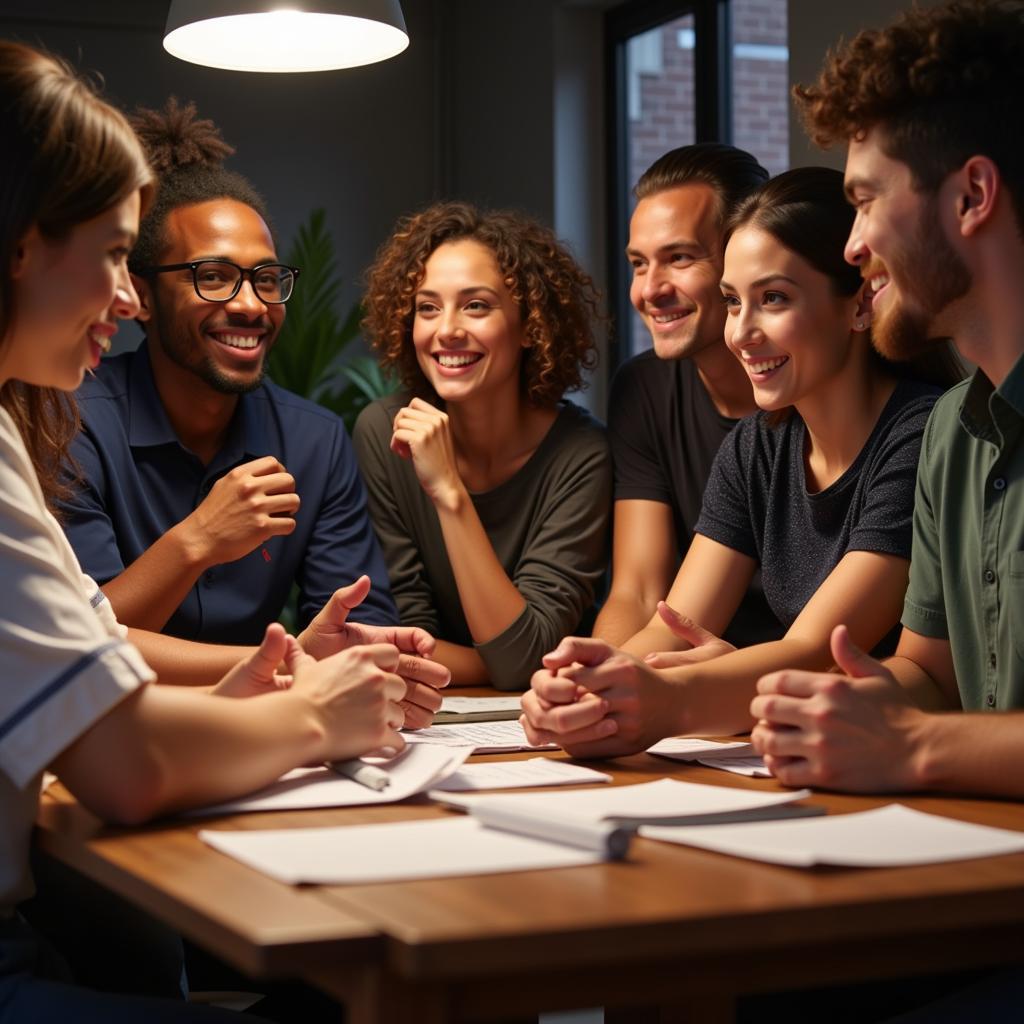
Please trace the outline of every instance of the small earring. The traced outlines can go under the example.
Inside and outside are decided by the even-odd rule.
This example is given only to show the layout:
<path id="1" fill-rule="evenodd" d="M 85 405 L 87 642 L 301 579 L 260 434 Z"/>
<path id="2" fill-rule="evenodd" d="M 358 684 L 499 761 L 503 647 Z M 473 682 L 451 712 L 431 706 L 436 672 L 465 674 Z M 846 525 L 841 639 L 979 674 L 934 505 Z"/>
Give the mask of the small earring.
<path id="1" fill-rule="evenodd" d="M 865 321 L 856 321 L 853 328 L 857 331 L 863 331 L 866 329 L 867 325 Z"/>

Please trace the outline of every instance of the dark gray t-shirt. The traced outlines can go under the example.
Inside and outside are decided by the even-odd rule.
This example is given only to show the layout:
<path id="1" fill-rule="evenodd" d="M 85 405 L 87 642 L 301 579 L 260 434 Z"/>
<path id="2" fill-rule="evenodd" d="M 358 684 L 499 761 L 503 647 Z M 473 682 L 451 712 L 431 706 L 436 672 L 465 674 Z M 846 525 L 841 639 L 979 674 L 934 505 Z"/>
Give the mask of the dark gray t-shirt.
<path id="1" fill-rule="evenodd" d="M 492 683 L 500 689 L 525 689 L 542 656 L 575 631 L 591 604 L 607 563 L 612 474 L 605 431 L 585 410 L 567 401 L 562 403 L 557 418 L 528 462 L 508 480 L 486 493 L 471 493 L 473 504 L 500 564 L 527 602 L 523 613 L 499 635 L 476 645 L 468 628 L 436 511 L 417 480 L 413 464 L 389 451 L 394 416 L 409 398 L 394 394 L 370 404 L 360 415 L 352 436 L 368 493 L 371 518 L 383 549 L 402 624 L 423 627 L 440 639 L 474 647 L 485 663 Z"/>
<path id="2" fill-rule="evenodd" d="M 680 565 L 688 550 L 700 512 L 704 491 L 718 449 L 738 421 L 718 413 L 691 360 L 661 360 L 651 351 L 640 354 L 622 365 L 613 380 L 609 404 L 608 429 L 614 462 L 614 500 L 647 500 L 666 504 L 671 508 Z M 724 636 L 740 647 L 779 638 L 783 631 L 764 598 L 759 577 L 755 578 Z"/>
<path id="3" fill-rule="evenodd" d="M 765 596 L 778 619 L 787 629 L 847 551 L 864 550 L 910 559 L 916 473 L 923 429 L 941 389 L 920 382 L 899 381 L 863 448 L 848 470 L 827 489 L 809 494 L 805 476 L 806 425 L 795 412 L 774 428 L 764 412 L 740 421 L 719 450 L 709 479 L 696 532 L 756 559 L 760 563 Z M 892 653 L 899 630 L 898 624 L 876 648 L 878 654 Z"/>

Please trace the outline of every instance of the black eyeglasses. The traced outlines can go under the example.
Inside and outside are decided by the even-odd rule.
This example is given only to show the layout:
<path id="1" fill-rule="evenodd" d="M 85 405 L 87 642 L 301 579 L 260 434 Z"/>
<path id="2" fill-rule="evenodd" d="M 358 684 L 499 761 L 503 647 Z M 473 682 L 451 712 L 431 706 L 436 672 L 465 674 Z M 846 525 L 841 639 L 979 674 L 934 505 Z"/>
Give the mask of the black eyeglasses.
<path id="1" fill-rule="evenodd" d="M 277 263 L 268 263 L 249 268 L 243 268 L 228 260 L 203 260 L 193 262 L 146 267 L 135 271 L 142 277 L 161 273 L 191 270 L 195 291 L 199 297 L 209 302 L 229 302 L 239 293 L 243 280 L 248 277 L 255 293 L 264 303 L 283 304 L 291 297 L 300 269 Z"/>

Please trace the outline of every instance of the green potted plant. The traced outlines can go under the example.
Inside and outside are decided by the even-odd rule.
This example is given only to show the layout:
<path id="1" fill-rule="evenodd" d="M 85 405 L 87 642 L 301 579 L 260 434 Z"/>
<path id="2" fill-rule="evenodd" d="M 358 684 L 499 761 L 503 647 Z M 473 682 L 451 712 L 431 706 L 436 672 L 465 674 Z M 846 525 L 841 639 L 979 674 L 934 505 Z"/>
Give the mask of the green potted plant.
<path id="1" fill-rule="evenodd" d="M 325 210 L 316 208 L 300 228 L 287 255 L 287 263 L 302 270 L 294 292 L 288 303 L 284 327 L 269 357 L 268 372 L 276 384 L 314 401 L 339 414 L 350 431 L 358 414 L 370 401 L 394 391 L 398 384 L 397 380 L 382 373 L 375 359 L 365 355 L 346 356 L 346 349 L 359 337 L 363 308 L 357 303 L 342 320 L 335 309 L 341 286 L 333 240 L 326 226 Z"/>

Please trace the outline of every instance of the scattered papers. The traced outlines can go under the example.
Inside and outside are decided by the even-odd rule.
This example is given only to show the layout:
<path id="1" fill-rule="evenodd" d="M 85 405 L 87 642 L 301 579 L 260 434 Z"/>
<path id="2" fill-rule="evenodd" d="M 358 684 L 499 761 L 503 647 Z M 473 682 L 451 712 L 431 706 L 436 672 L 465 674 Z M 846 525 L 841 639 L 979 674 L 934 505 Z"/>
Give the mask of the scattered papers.
<path id="1" fill-rule="evenodd" d="M 444 697 L 440 711 L 436 713 L 434 720 L 435 724 L 447 724 L 457 722 L 487 721 L 492 722 L 518 719 L 521 712 L 521 697 L 517 695 L 497 697 L 472 697 L 456 696 Z"/>
<path id="2" fill-rule="evenodd" d="M 593 769 L 564 762 L 539 757 L 524 761 L 512 761 L 464 765 L 432 789 L 448 792 L 454 792 L 509 788 L 575 785 L 611 782 L 611 776 Z"/>
<path id="3" fill-rule="evenodd" d="M 863 867 L 918 865 L 1024 852 L 1024 833 L 967 823 L 910 809 L 896 803 L 874 810 L 802 821 L 675 828 L 660 826 L 644 826 L 639 830 L 642 836 L 790 866 L 809 867 L 818 864 Z"/>
<path id="4" fill-rule="evenodd" d="M 471 723 L 448 725 L 436 725 L 423 729 L 402 734 L 408 744 L 427 744 L 451 746 L 472 745 L 476 753 L 495 753 L 533 750 L 558 749 L 556 744 L 532 745 L 527 738 L 524 729 L 518 721 L 501 721 L 488 723 Z"/>
<path id="5" fill-rule="evenodd" d="M 391 781 L 387 789 L 376 791 L 348 778 L 341 777 L 326 767 L 296 769 L 287 773 L 273 785 L 246 797 L 190 812 L 190 816 L 205 816 L 232 813 L 378 804 L 396 802 L 435 786 L 459 769 L 472 752 L 471 746 L 445 747 L 429 745 L 410 745 L 403 753 L 388 761 L 373 761 L 377 766 L 387 771 Z"/>
<path id="6" fill-rule="evenodd" d="M 647 749 L 647 753 L 676 760 L 687 761 L 703 761 L 703 759 L 716 759 L 720 756 L 734 758 L 751 756 L 755 754 L 754 749 L 750 743 L 742 741 L 716 741 L 694 737 L 671 737 L 662 740 Z"/>
<path id="7" fill-rule="evenodd" d="M 326 884 L 366 883 L 582 866 L 601 862 L 606 857 L 600 852 L 489 828 L 470 816 L 435 820 L 331 828 L 228 832 L 201 830 L 198 837 L 214 848 L 282 882 Z"/>
<path id="8" fill-rule="evenodd" d="M 479 817 L 482 812 L 498 814 L 504 812 L 551 823 L 561 820 L 591 823 L 606 821 L 621 824 L 638 824 L 655 820 L 680 824 L 745 820 L 785 816 L 796 810 L 800 813 L 824 813 L 818 808 L 790 808 L 786 806 L 811 795 L 811 791 L 763 792 L 663 779 L 637 785 L 541 794 L 509 794 L 490 796 L 462 795 L 434 791 L 430 794 L 441 802 L 468 810 Z"/>

